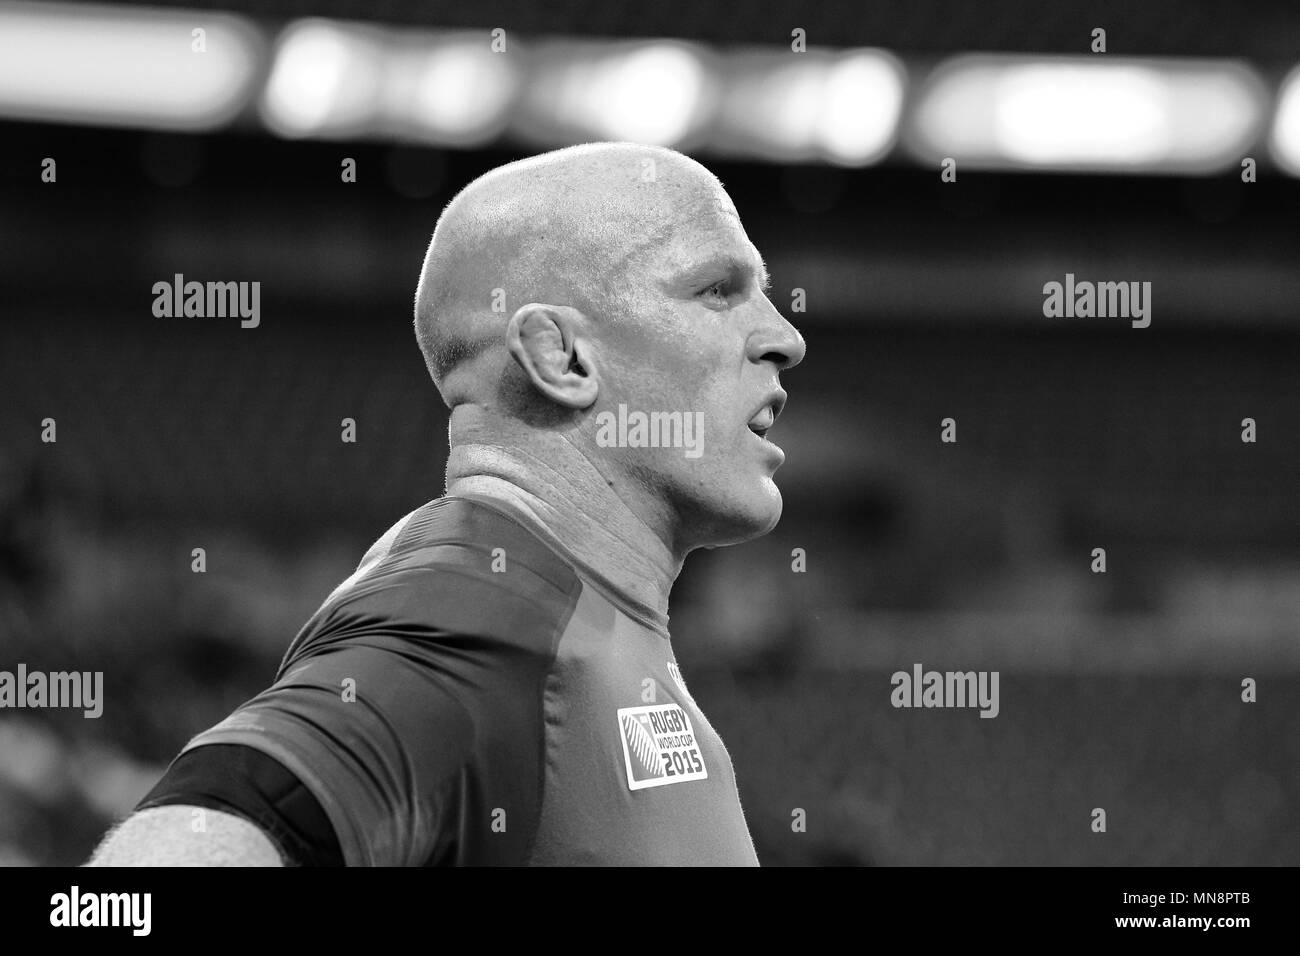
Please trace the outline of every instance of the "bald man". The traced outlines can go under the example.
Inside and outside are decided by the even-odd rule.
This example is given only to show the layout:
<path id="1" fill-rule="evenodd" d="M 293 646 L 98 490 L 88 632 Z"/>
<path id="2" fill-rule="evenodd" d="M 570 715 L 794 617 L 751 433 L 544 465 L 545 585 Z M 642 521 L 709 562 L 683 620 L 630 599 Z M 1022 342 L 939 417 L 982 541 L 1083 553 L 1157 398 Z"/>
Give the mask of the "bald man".
<path id="1" fill-rule="evenodd" d="M 786 402 L 778 374 L 802 360 L 805 343 L 767 298 L 765 267 L 720 182 L 701 165 L 674 151 L 623 144 L 594 144 L 548 153 L 496 169 L 467 186 L 444 210 L 429 245 L 415 301 L 415 331 L 430 373 L 451 413 L 446 495 L 408 514 L 381 537 L 291 643 L 273 686 L 188 743 L 159 783 L 98 851 L 92 863 L 321 865 L 554 864 L 752 865 L 757 863 L 727 751 L 682 681 L 667 629 L 669 593 L 688 552 L 764 535 L 778 522 L 783 500 L 772 478 L 784 455 L 765 435 Z"/>

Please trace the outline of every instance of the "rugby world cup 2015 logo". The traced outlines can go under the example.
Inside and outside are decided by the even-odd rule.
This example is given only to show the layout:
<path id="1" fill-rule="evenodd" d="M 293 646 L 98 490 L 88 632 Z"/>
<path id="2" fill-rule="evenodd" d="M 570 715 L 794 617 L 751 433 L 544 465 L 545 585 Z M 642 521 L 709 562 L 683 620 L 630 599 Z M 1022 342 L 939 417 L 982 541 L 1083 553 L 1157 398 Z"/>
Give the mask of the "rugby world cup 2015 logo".
<path id="1" fill-rule="evenodd" d="M 678 704 L 664 704 L 619 709 L 617 713 L 629 789 L 635 790 L 707 778 L 707 769 L 688 714 Z"/>

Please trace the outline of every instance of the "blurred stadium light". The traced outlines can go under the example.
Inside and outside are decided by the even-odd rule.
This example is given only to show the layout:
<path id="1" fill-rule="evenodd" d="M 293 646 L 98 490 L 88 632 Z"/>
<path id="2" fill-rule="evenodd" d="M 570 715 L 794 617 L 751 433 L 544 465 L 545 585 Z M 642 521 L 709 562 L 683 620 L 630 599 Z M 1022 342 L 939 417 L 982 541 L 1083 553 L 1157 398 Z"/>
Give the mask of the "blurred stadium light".
<path id="1" fill-rule="evenodd" d="M 313 18 L 291 22 L 277 40 L 269 79 L 261 101 L 261 116 L 271 129 L 282 136 L 324 138 L 382 137 L 419 140 L 445 146 L 470 147 L 495 138 L 502 131 L 517 88 L 515 59 L 493 54 L 482 35 L 387 30 L 365 25 Z"/>
<path id="2" fill-rule="evenodd" d="M 1235 164 L 1256 141 L 1264 125 L 1267 97 L 1262 82 L 1249 67 L 1230 61 L 969 55 L 942 63 L 922 89 L 906 139 L 914 155 L 930 164 L 948 156 L 977 168 L 1043 168 L 1063 170 L 1186 173 L 1209 173 Z"/>
<path id="3" fill-rule="evenodd" d="M 224 125 L 242 109 L 253 91 L 263 57 L 261 33 L 247 20 L 226 14 L 205 14 L 200 27 L 192 13 L 79 5 L 21 4 L 0 5 L 0 115 L 46 121 L 135 126 L 198 132 Z"/>
<path id="4" fill-rule="evenodd" d="M 797 55 L 784 47 L 717 49 L 677 40 L 509 39 L 509 49 L 494 46 L 491 31 L 428 31 L 315 17 L 284 24 L 272 51 L 266 27 L 228 14 L 135 7 L 21 3 L 0 5 L 0 115 L 51 121 L 198 131 L 225 125 L 256 101 L 263 124 L 282 137 L 398 139 L 458 148 L 484 145 L 505 136 L 548 147 L 595 139 L 631 140 L 766 161 L 868 166 L 888 156 L 932 165 L 951 155 L 967 168 L 1206 174 L 1232 167 L 1259 143 L 1267 127 L 1270 93 L 1254 68 L 1236 60 L 1086 56 L 962 54 L 940 62 L 909 100 L 909 72 L 921 67 L 880 49 L 812 50 Z M 1272 156 L 1289 172 L 1300 175 L 1300 87 L 1293 72 L 1283 84 L 1271 138 Z M 202 24 L 205 52 L 194 52 L 191 33 Z"/>
<path id="5" fill-rule="evenodd" d="M 261 114 L 268 127 L 285 137 L 311 136 L 325 138 L 355 136 L 373 131 L 383 78 L 384 43 L 378 31 L 345 26 L 316 18 L 292 22 L 282 33 L 277 42 L 273 65 L 261 103 Z"/>
<path id="6" fill-rule="evenodd" d="M 481 34 L 444 34 L 433 36 L 411 36 L 407 32 L 390 59 L 389 80 L 385 87 L 384 107 L 390 133 L 464 148 L 493 140 L 502 133 L 518 91 L 517 58 L 493 54 Z"/>
<path id="7" fill-rule="evenodd" d="M 1271 138 L 1272 154 L 1279 164 L 1292 175 L 1300 175 L 1300 67 L 1296 67 L 1284 80 L 1280 87 Z"/>
<path id="8" fill-rule="evenodd" d="M 782 52 L 752 50 L 734 53 L 725 60 L 725 93 L 717 118 L 717 133 L 709 143 L 717 153 L 776 161 L 804 161 L 820 159 L 851 166 L 873 163 L 891 149 L 902 108 L 906 74 L 900 61 L 884 51 L 864 49 L 835 54 L 812 52 L 793 57 Z"/>
<path id="9" fill-rule="evenodd" d="M 880 51 L 858 51 L 840 55 L 830 69 L 823 92 L 824 100 L 819 116 L 818 130 L 820 143 L 831 161 L 848 165 L 865 164 L 883 155 L 891 145 L 901 112 L 904 93 L 904 70 L 895 59 Z"/>
<path id="10" fill-rule="evenodd" d="M 706 65 L 704 52 L 692 45 L 671 41 L 621 43 L 552 41 L 537 46 L 533 60 L 533 72 L 513 128 L 528 140 L 549 145 L 560 145 L 596 139 L 640 142 L 666 146 L 682 145 L 701 129 L 713 112 L 715 73 Z"/>

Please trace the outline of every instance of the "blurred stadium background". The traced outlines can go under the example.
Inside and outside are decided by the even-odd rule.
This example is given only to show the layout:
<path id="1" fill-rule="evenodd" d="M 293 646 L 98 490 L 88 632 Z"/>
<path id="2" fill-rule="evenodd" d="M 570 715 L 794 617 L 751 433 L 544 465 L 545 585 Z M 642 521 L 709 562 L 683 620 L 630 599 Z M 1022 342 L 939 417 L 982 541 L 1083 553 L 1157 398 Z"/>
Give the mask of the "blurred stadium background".
<path id="1" fill-rule="evenodd" d="M 673 600 L 674 645 L 696 696 L 730 746 L 760 858 L 765 864 L 1275 864 L 1300 862 L 1300 453 L 1295 373 L 1300 331 L 1300 9 L 1285 3 L 1141 3 L 813 5 L 786 0 L 619 6 L 567 0 L 540 3 L 250 2 L 0 6 L 0 670 L 103 670 L 107 702 L 98 721 L 58 711 L 0 712 L 0 864 L 78 863 L 154 781 L 183 742 L 266 685 L 296 629 L 391 521 L 442 491 L 446 417 L 410 334 L 411 302 L 423 248 L 443 203 L 478 172 L 542 148 L 597 138 L 677 145 L 719 173 L 771 268 L 775 300 L 809 341 L 782 420 L 784 521 L 766 540 L 691 557 Z M 1001 671 L 1001 715 L 892 709 L 888 674 L 918 661 L 936 668 Z M 1153 324 L 1042 318 L 1042 285 L 1065 276 L 1153 282 Z M 262 326 L 245 332 L 234 319 L 155 319 L 151 286 L 174 275 L 262 283 Z M 339 443 L 341 418 L 357 419 L 359 443 Z M 958 444 L 938 442 L 942 418 L 958 420 Z M 1240 703 L 1245 676 L 1259 680 L 1259 704 Z M 1107 548 L 1108 574 L 1089 572 L 1092 548 Z M 191 548 L 207 549 L 208 573 L 190 573 Z M 791 548 L 807 549 L 808 572 L 790 573 Z M 1259 442 L 1241 443 L 1242 418 L 1258 420 Z M 942 158 L 957 158 L 958 182 L 940 182 Z M 1096 806 L 1109 812 L 1105 836 L 1088 830 Z M 57 444 L 40 442 L 42 419 L 57 420 Z M 344 157 L 357 160 L 357 183 L 339 181 Z M 807 810 L 808 832 L 791 832 L 792 809 Z M 57 160 L 57 182 L 41 182 L 43 158 Z M 1258 182 L 1242 182 L 1243 158 L 1256 160 Z M 1090 52 L 1096 27 L 1106 29 L 1106 53 Z"/>

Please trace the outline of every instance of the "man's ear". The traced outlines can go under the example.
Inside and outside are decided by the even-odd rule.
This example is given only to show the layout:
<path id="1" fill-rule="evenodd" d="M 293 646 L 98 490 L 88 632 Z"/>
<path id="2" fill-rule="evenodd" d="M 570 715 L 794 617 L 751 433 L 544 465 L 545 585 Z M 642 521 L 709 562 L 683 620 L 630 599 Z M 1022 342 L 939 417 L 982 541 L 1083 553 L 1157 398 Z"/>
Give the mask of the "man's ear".
<path id="1" fill-rule="evenodd" d="M 593 364 L 594 354 L 589 342 L 581 334 L 582 314 L 573 308 L 531 303 L 519 308 L 510 318 L 506 332 L 506 341 L 511 354 L 536 388 L 549 399 L 572 409 L 584 409 L 593 404 L 598 393 L 598 383 Z"/>

